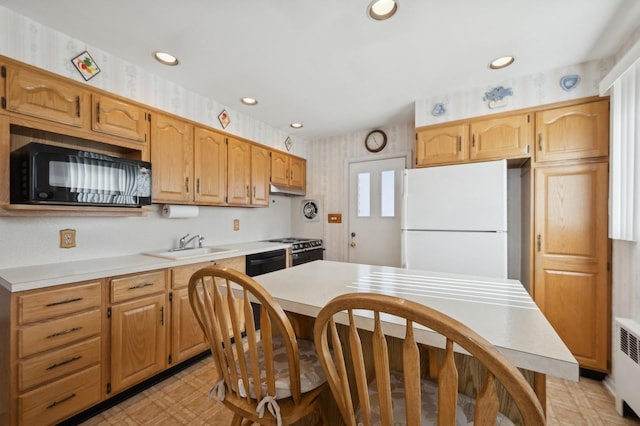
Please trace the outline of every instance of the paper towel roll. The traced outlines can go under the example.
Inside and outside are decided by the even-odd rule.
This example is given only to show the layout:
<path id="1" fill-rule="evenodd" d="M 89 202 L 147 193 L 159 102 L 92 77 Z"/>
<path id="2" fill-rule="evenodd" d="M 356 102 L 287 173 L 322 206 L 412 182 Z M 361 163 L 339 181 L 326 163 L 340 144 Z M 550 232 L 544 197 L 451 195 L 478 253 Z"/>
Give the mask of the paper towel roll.
<path id="1" fill-rule="evenodd" d="M 162 215 L 167 218 L 187 218 L 198 217 L 199 213 L 199 209 L 198 206 L 172 205 L 163 205 L 162 211 Z"/>

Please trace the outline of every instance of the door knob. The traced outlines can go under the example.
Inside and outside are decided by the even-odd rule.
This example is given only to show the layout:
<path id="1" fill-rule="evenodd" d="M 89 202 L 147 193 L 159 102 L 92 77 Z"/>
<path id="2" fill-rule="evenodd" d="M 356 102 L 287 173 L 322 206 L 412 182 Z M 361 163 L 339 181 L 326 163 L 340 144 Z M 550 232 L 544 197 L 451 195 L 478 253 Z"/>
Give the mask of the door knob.
<path id="1" fill-rule="evenodd" d="M 356 233 L 355 232 L 351 232 L 351 236 L 352 238 L 356 236 Z"/>
<path id="2" fill-rule="evenodd" d="M 355 242 L 351 242 L 350 245 L 352 247 L 356 247 L 356 243 Z"/>

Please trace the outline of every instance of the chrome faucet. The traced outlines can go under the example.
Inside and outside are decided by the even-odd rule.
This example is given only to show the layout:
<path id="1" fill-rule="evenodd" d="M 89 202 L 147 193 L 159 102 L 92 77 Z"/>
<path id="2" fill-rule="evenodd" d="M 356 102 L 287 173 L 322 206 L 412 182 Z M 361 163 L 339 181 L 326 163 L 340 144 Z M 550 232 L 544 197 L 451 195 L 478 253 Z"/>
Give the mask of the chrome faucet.
<path id="1" fill-rule="evenodd" d="M 176 250 L 183 250 L 187 249 L 187 246 L 193 241 L 197 239 L 198 244 L 198 248 L 202 248 L 202 243 L 204 239 L 204 237 L 198 234 L 188 239 L 187 239 L 190 235 L 191 234 L 187 234 L 180 238 L 179 243 L 179 248 Z"/>

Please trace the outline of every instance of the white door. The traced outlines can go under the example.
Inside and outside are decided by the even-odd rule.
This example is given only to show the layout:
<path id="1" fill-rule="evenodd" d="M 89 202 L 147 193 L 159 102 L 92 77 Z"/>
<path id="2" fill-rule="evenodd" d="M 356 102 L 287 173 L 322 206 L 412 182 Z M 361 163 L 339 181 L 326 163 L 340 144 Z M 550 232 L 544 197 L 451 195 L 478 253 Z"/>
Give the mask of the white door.
<path id="1" fill-rule="evenodd" d="M 353 162 L 349 164 L 349 191 L 348 262 L 357 263 L 401 267 L 401 239 L 400 204 L 402 177 L 402 171 L 406 166 L 406 157 L 398 157 L 371 161 Z"/>

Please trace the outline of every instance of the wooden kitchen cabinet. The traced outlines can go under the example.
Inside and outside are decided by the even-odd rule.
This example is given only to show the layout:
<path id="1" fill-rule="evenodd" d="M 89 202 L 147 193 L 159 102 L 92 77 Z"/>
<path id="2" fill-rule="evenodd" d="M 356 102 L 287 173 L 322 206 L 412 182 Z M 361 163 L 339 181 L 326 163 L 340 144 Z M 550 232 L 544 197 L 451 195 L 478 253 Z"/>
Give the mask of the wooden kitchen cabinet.
<path id="1" fill-rule="evenodd" d="M 122 101 L 117 99 L 99 94 L 92 94 L 92 117 L 91 126 L 92 130 L 109 135 L 121 137 L 143 143 L 147 141 L 148 125 L 148 112 L 140 106 Z"/>
<path id="2" fill-rule="evenodd" d="M 301 158 L 289 155 L 279 151 L 271 151 L 271 183 L 275 185 L 280 185 L 294 188 L 305 189 L 306 185 L 306 160 Z"/>
<path id="3" fill-rule="evenodd" d="M 471 139 L 471 146 L 469 152 L 470 160 L 488 160 L 518 158 L 530 155 L 530 147 L 533 136 L 533 125 L 532 114 L 528 113 L 483 120 L 472 121 L 470 125 Z"/>
<path id="4" fill-rule="evenodd" d="M 268 206 L 269 196 L 270 168 L 270 158 L 268 149 L 258 145 L 228 136 L 227 140 L 228 160 L 228 177 L 227 196 L 229 205 L 244 206 Z"/>
<path id="5" fill-rule="evenodd" d="M 231 137 L 227 137 L 228 163 L 228 177 L 227 198 L 228 204 L 243 206 L 249 205 L 250 201 L 249 189 L 251 184 L 251 144 L 247 142 Z"/>
<path id="6" fill-rule="evenodd" d="M 536 141 L 535 162 L 543 162 L 584 158 L 607 157 L 609 144 L 609 99 L 591 102 L 544 110 L 536 113 Z"/>
<path id="7" fill-rule="evenodd" d="M 166 333 L 165 323 L 168 319 L 165 310 L 167 303 L 166 270 L 144 273 L 112 278 L 109 281 L 110 300 L 111 304 L 107 311 L 110 323 L 110 374 L 108 387 L 108 393 L 115 394 L 148 378 L 166 369 Z"/>
<path id="8" fill-rule="evenodd" d="M 469 128 L 468 124 L 459 124 L 459 125 L 431 127 L 421 129 L 416 132 L 415 153 L 417 167 L 426 166 L 459 163 L 468 160 L 469 138 Z"/>
<path id="9" fill-rule="evenodd" d="M 523 158 L 530 156 L 530 148 L 533 135 L 533 122 L 531 113 L 521 113 L 513 115 L 500 115 L 493 118 L 472 120 L 459 124 L 444 126 L 435 126 L 419 129 L 416 133 L 415 153 L 416 153 L 416 167 L 461 163 L 475 161 L 485 161 L 502 159 Z"/>
<path id="10" fill-rule="evenodd" d="M 226 203 L 227 189 L 227 147 L 224 135 L 204 128 L 196 127 L 195 131 L 194 150 L 194 165 L 195 187 L 194 201 L 198 204 L 215 205 L 221 205 Z"/>
<path id="11" fill-rule="evenodd" d="M 208 349 L 208 344 L 205 336 L 201 329 L 191 308 L 188 295 L 188 285 L 190 277 L 198 270 L 213 264 L 212 261 L 171 268 L 171 285 L 172 289 L 170 293 L 171 315 L 171 339 L 170 352 L 168 359 L 169 364 L 176 364 L 188 359 Z"/>
<path id="12" fill-rule="evenodd" d="M 608 162 L 596 162 L 535 168 L 535 242 L 534 299 L 549 321 L 579 362 L 581 367 L 604 372 L 608 372 L 610 323 L 610 295 L 608 265 L 609 242 L 607 233 L 608 183 Z"/>
<path id="13" fill-rule="evenodd" d="M 46 425 L 54 424 L 99 402 L 103 394 L 102 334 L 104 318 L 102 280 L 97 280 L 58 287 L 54 289 L 34 290 L 12 295 L 11 322 L 16 325 L 14 333 L 17 350 L 9 356 L 12 360 L 7 361 L 16 368 L 3 380 L 12 377 L 15 381 L 6 387 L 14 390 L 7 397 L 8 409 L 4 414 L 0 413 L 3 424 Z"/>
<path id="14" fill-rule="evenodd" d="M 212 265 L 234 269 L 243 273 L 245 272 L 245 256 L 217 260 L 213 262 L 205 262 L 177 267 L 171 269 L 171 281 L 172 291 L 170 292 L 171 314 L 171 349 L 168 359 L 170 364 L 177 364 L 201 353 L 209 349 L 208 342 L 197 321 L 190 305 L 188 293 L 188 286 L 191 275 L 200 269 Z"/>
<path id="15" fill-rule="evenodd" d="M 152 174 L 152 198 L 154 203 L 191 203 L 193 199 L 194 188 L 193 167 L 193 126 L 188 122 L 172 117 L 160 114 L 153 114 L 151 118 L 151 152 Z"/>
<path id="16" fill-rule="evenodd" d="M 49 73 L 41 71 L 31 67 L 12 65 L 3 65 L 1 71 L 6 83 L 5 91 L 6 95 L 3 99 L 3 108 L 10 112 L 17 113 L 79 128 L 86 127 L 88 122 L 88 105 L 89 93 L 76 84 L 54 77 Z"/>
<path id="17" fill-rule="evenodd" d="M 270 167 L 270 158 L 268 149 L 252 143 L 251 150 L 251 199 L 250 203 L 254 206 L 263 206 L 267 207 L 269 202 Z"/>

